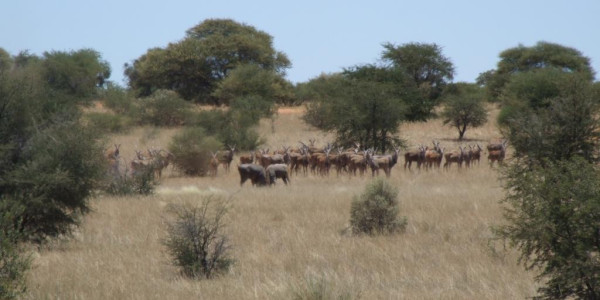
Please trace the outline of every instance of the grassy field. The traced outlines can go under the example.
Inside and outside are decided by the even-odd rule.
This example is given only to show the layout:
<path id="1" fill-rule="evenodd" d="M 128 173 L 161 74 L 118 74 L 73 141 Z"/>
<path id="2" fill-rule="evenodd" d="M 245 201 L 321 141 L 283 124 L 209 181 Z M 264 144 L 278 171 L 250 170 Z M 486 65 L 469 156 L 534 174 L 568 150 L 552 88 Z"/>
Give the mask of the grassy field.
<path id="1" fill-rule="evenodd" d="M 406 232 L 398 235 L 374 237 L 354 237 L 342 233 L 349 223 L 351 198 L 361 193 L 372 177 L 320 176 L 293 177 L 291 186 L 278 185 L 272 188 L 254 188 L 248 183 L 240 189 L 237 171 L 226 173 L 220 168 L 217 178 L 189 178 L 167 171 L 155 195 L 147 197 L 99 197 L 92 200 L 93 212 L 87 215 L 73 239 L 56 243 L 34 254 L 33 268 L 29 277 L 28 299 L 272 299 L 309 298 L 311 293 L 321 293 L 331 298 L 366 299 L 521 299 L 535 295 L 534 275 L 516 264 L 517 254 L 492 241 L 490 226 L 502 222 L 499 200 L 504 195 L 496 170 L 490 169 L 483 158 L 480 165 L 469 169 L 442 171 L 404 171 L 402 156 L 389 181 L 400 190 L 400 213 L 409 220 Z M 210 193 L 232 198 L 232 208 L 228 216 L 227 232 L 234 246 L 232 254 L 237 261 L 229 273 L 214 280 L 196 281 L 182 278 L 170 262 L 161 241 L 165 236 L 165 207 L 170 203 L 197 201 Z M 263 120 L 259 129 L 271 149 L 315 138 L 319 145 L 331 140 L 329 136 L 309 128 L 301 122 L 299 109 L 282 110 L 274 120 Z M 177 129 L 137 128 L 128 134 L 114 137 L 112 142 L 121 144 L 122 156 L 131 160 L 136 149 L 167 146 Z M 456 149 L 456 130 L 442 126 L 440 119 L 429 122 L 403 125 L 400 134 L 413 147 L 421 143 L 430 145 L 432 139 L 439 139 L 446 149 Z M 467 143 L 484 143 L 500 135 L 491 121 L 484 127 L 466 131 Z M 490 120 L 496 117 L 493 109 Z"/>

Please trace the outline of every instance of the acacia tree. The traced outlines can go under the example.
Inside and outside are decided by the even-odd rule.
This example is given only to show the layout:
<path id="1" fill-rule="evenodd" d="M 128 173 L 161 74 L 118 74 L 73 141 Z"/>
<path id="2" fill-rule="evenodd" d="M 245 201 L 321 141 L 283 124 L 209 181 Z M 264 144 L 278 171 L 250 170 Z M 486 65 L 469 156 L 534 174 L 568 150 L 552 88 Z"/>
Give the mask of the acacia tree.
<path id="1" fill-rule="evenodd" d="M 231 71 L 241 65 L 252 64 L 264 70 L 271 71 L 282 77 L 285 73 L 285 69 L 289 68 L 291 63 L 285 54 L 274 49 L 272 43 L 272 37 L 266 33 L 246 24 L 241 24 L 229 19 L 209 19 L 187 30 L 185 38 L 179 42 L 169 44 L 165 49 L 155 48 L 150 50 L 132 63 L 126 65 L 125 75 L 129 78 L 129 85 L 140 96 L 146 96 L 158 89 L 170 89 L 176 91 L 185 99 L 205 103 L 219 103 L 219 99 L 212 95 L 219 83 L 230 75 Z"/>
<path id="2" fill-rule="evenodd" d="M 588 80 L 593 80 L 594 72 L 591 67 L 589 58 L 585 57 L 581 52 L 576 49 L 553 43 L 540 41 L 535 46 L 527 47 L 522 45 L 512 48 L 507 49 L 500 53 L 500 59 L 495 70 L 492 70 L 482 73 L 478 81 L 485 84 L 490 100 L 494 101 L 499 100 L 505 86 L 510 82 L 512 77 L 523 73 L 527 73 L 543 69 L 553 69 L 560 72 L 573 73 L 580 73 Z"/>
<path id="3" fill-rule="evenodd" d="M 424 120 L 429 117 L 433 108 L 437 105 L 445 87 L 453 78 L 455 70 L 453 65 L 449 58 L 445 57 L 442 52 L 442 48 L 438 44 L 415 43 L 408 43 L 398 46 L 386 42 L 383 46 L 385 49 L 382 56 L 383 61 L 390 63 L 393 68 L 398 68 L 404 71 L 412 81 L 415 87 L 419 90 L 421 97 L 412 100 L 417 100 L 412 105 L 421 110 L 421 114 L 409 113 L 409 118 L 416 120 Z"/>
<path id="4" fill-rule="evenodd" d="M 405 118 L 405 104 L 402 98 L 402 90 L 397 83 L 404 77 L 404 73 L 369 65 L 345 70 L 343 74 L 331 77 L 320 83 L 322 96 L 315 100 L 309 108 L 304 118 L 308 123 L 324 130 L 334 132 L 338 143 L 342 145 L 351 145 L 355 142 L 359 142 L 366 147 L 373 147 L 384 151 L 394 144 L 398 144 L 402 141 L 397 136 L 398 127 Z M 394 77 L 399 77 L 395 80 L 388 80 Z"/>
<path id="5" fill-rule="evenodd" d="M 23 234 L 23 238 L 37 242 L 42 242 L 49 238 L 70 233 L 89 209 L 88 201 L 104 174 L 104 162 L 101 155 L 102 151 L 99 134 L 91 129 L 83 126 L 79 119 L 80 115 L 77 105 L 94 91 L 83 88 L 96 85 L 88 80 L 91 73 L 78 71 L 87 70 L 91 66 L 84 65 L 73 68 L 70 57 L 63 57 L 59 60 L 29 56 L 23 53 L 14 58 L 13 69 L 0 71 L 0 166 L 0 198 L 7 207 L 23 207 L 22 211 L 13 218 L 15 230 Z M 64 82 L 85 82 L 85 85 L 58 84 L 62 80 L 48 81 L 48 74 L 62 74 L 56 78 L 70 79 Z M 97 60 L 92 66 L 102 65 Z M 61 66 L 62 60 L 67 66 Z"/>
<path id="6" fill-rule="evenodd" d="M 446 97 L 444 110 L 442 111 L 442 115 L 444 124 L 448 124 L 458 130 L 459 140 L 462 140 L 468 127 L 478 127 L 484 125 L 487 120 L 487 111 L 486 111 L 482 101 L 482 94 L 477 86 L 466 84 L 455 84 L 456 89 L 447 96 Z"/>
<path id="7" fill-rule="evenodd" d="M 598 236 L 600 225 L 597 220 L 600 206 L 600 172 L 595 165 L 598 159 L 599 123 L 598 119 L 600 98 L 588 75 L 594 72 L 577 72 L 554 67 L 547 67 L 511 74 L 500 95 L 504 106 L 501 129 L 514 148 L 514 157 L 511 164 L 505 169 L 506 189 L 507 195 L 504 200 L 506 224 L 497 228 L 497 233 L 508 241 L 521 252 L 521 262 L 528 268 L 542 270 L 537 279 L 544 282 L 538 291 L 542 299 L 560 299 L 569 298 L 598 299 L 600 295 L 600 266 L 597 259 L 599 251 Z"/>

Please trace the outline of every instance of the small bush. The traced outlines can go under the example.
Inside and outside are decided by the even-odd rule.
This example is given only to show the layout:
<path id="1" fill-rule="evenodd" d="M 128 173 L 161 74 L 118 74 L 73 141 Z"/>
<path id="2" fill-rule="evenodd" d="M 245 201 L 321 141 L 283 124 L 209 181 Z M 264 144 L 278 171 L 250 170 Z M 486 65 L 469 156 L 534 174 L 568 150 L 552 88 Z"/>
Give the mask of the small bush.
<path id="1" fill-rule="evenodd" d="M 304 281 L 297 285 L 291 285 L 290 290 L 291 295 L 285 298 L 297 300 L 316 300 L 331 299 L 346 300 L 359 299 L 361 298 L 360 291 L 357 291 L 354 286 L 337 287 L 324 276 L 316 275 L 311 276 L 307 276 Z"/>
<path id="2" fill-rule="evenodd" d="M 189 117 L 191 111 L 191 107 L 189 103 L 182 99 L 174 91 L 158 90 L 149 97 L 147 98 L 140 99 L 140 109 L 141 123 L 145 124 L 149 124 L 157 126 L 179 126 L 184 124 Z"/>
<path id="3" fill-rule="evenodd" d="M 106 107 L 111 109 L 115 113 L 123 115 L 131 115 L 137 112 L 137 108 L 135 104 L 135 99 L 131 96 L 130 96 L 125 88 L 109 83 L 106 89 L 102 91 L 101 96 Z"/>
<path id="4" fill-rule="evenodd" d="M 229 256 L 230 246 L 227 238 L 223 233 L 225 225 L 225 217 L 228 210 L 228 204 L 220 198 L 209 196 L 202 199 L 201 204 L 197 206 L 172 204 L 168 208 L 168 212 L 175 217 L 167 221 L 167 231 L 168 235 L 164 243 L 176 266 L 180 267 L 183 275 L 198 279 L 203 278 L 210 279 L 216 275 L 227 271 L 234 260 Z"/>
<path id="5" fill-rule="evenodd" d="M 399 232 L 404 230 L 406 225 L 406 217 L 399 218 L 398 214 L 399 210 L 397 201 L 398 191 L 383 178 L 378 178 L 367 185 L 364 193 L 358 197 L 354 197 L 351 207 L 351 218 L 350 220 L 352 232 L 356 234 L 360 234 L 365 233 L 370 235 L 377 234 L 387 234 Z"/>
<path id="6" fill-rule="evenodd" d="M 125 116 L 108 113 L 97 113 L 87 113 L 85 116 L 89 122 L 89 125 L 97 129 L 101 132 L 108 133 L 123 133 L 130 129 L 132 124 L 131 119 Z"/>
<path id="7" fill-rule="evenodd" d="M 14 209 L 9 208 L 10 203 L 4 201 L 0 203 L 0 238 L 0 299 L 14 299 L 26 291 L 25 272 L 30 268 L 30 257 L 23 254 L 23 250 L 20 244 L 23 237 L 21 233 L 14 229 L 14 219 L 23 212 L 15 214 Z"/>
<path id="8" fill-rule="evenodd" d="M 123 174 L 111 174 L 107 176 L 107 183 L 104 189 L 105 192 L 112 195 L 118 195 L 122 196 L 127 195 L 150 195 L 154 193 L 155 187 L 158 183 L 155 178 L 153 168 L 148 168 L 148 169 L 139 171 L 133 174 L 129 175 L 127 173 Z"/>
<path id="9" fill-rule="evenodd" d="M 214 137 L 208 136 L 203 128 L 186 128 L 181 133 L 174 136 L 172 141 L 169 146 L 169 151 L 174 155 L 173 164 L 176 169 L 181 170 L 184 174 L 194 176 L 206 176 L 209 170 L 209 163 L 212 157 L 211 152 L 215 152 L 223 147 Z"/>

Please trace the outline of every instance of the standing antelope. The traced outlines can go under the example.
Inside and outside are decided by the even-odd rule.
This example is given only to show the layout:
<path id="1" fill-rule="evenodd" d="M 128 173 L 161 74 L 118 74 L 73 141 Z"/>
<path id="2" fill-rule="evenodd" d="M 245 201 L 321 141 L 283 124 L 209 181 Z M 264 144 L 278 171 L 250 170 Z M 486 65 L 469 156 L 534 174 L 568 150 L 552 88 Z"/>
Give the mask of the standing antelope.
<path id="1" fill-rule="evenodd" d="M 224 151 L 222 155 L 218 157 L 219 163 L 222 164 L 226 172 L 229 172 L 230 165 L 233 160 L 236 144 L 232 147 L 228 145 L 225 146 L 229 149 Z"/>
<path id="2" fill-rule="evenodd" d="M 489 150 L 488 151 L 488 160 L 490 163 L 490 167 L 493 167 L 493 164 L 496 160 L 500 166 L 502 164 L 505 157 L 506 147 L 507 141 L 503 141 L 500 145 L 500 149 Z M 489 149 L 489 145 L 488 144 L 488 149 Z"/>
<path id="3" fill-rule="evenodd" d="M 478 165 L 479 165 L 481 154 L 482 149 L 480 145 L 477 142 L 476 144 L 473 148 L 471 155 L 471 163 L 474 164 L 476 160 L 477 164 Z"/>
<path id="4" fill-rule="evenodd" d="M 209 173 L 208 171 L 209 176 L 217 177 L 217 174 L 219 162 L 218 155 L 219 151 L 218 151 L 215 153 L 211 152 L 211 156 L 212 156 L 209 162 Z"/>
<path id="5" fill-rule="evenodd" d="M 458 167 L 461 168 L 465 152 L 463 148 L 459 146 L 459 150 L 457 152 L 456 150 L 445 154 L 444 153 L 446 161 L 444 165 L 444 170 L 448 170 L 452 163 L 457 163 Z"/>
<path id="6" fill-rule="evenodd" d="M 410 151 L 405 153 L 405 160 L 404 169 L 408 166 L 409 171 L 410 169 L 413 161 L 417 163 L 417 167 L 420 169 L 425 157 L 425 152 L 427 151 L 427 147 L 423 147 L 423 145 L 420 145 L 417 150 Z"/>
<path id="7" fill-rule="evenodd" d="M 106 158 L 108 162 L 109 168 L 109 172 L 114 176 L 119 174 L 120 156 L 120 145 L 122 144 L 114 144 L 114 150 L 107 151 L 106 156 Z"/>

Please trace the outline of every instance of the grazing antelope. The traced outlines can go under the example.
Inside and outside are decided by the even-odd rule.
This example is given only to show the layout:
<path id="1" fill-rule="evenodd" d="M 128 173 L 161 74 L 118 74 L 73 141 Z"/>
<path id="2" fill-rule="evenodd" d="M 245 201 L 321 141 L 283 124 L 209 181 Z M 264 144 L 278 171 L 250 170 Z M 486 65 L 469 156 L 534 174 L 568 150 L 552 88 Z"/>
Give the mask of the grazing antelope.
<path id="1" fill-rule="evenodd" d="M 405 153 L 405 157 L 404 170 L 408 166 L 409 171 L 413 162 L 417 162 L 417 167 L 420 169 L 423 162 L 424 162 L 425 152 L 427 151 L 427 147 L 422 147 L 424 146 L 420 145 L 417 150 L 410 151 Z"/>
<path id="2" fill-rule="evenodd" d="M 459 146 L 459 150 L 457 152 L 456 150 L 448 153 L 444 154 L 445 158 L 444 169 L 448 170 L 452 163 L 457 163 L 458 167 L 461 168 L 465 152 L 463 148 Z"/>
<path id="3" fill-rule="evenodd" d="M 219 163 L 218 155 L 219 151 L 218 151 L 215 153 L 211 152 L 211 156 L 212 156 L 209 162 L 209 173 L 208 171 L 209 176 L 213 176 L 213 177 L 217 176 L 218 167 Z"/>
<path id="4" fill-rule="evenodd" d="M 223 165 L 224 168 L 227 173 L 229 172 L 230 165 L 233 160 L 234 155 L 236 148 L 235 150 L 236 144 L 232 147 L 228 145 L 225 146 L 229 149 L 223 152 L 223 154 L 218 157 L 219 163 Z"/>

